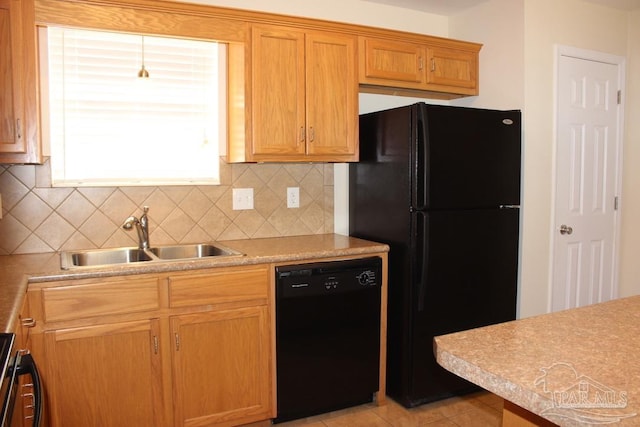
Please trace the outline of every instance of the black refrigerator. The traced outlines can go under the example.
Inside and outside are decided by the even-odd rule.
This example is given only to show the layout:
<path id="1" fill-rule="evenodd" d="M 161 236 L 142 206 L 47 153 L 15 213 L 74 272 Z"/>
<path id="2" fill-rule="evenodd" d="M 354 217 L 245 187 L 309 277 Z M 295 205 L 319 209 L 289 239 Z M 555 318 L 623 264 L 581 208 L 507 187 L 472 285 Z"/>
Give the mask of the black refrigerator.
<path id="1" fill-rule="evenodd" d="M 349 213 L 350 235 L 390 245 L 388 277 L 387 395 L 408 407 L 476 390 L 475 386 L 440 367 L 434 357 L 433 336 L 516 319 L 516 306 L 519 236 L 521 161 L 521 111 L 503 111 L 419 104 L 360 115 L 360 161 L 349 166 Z"/>

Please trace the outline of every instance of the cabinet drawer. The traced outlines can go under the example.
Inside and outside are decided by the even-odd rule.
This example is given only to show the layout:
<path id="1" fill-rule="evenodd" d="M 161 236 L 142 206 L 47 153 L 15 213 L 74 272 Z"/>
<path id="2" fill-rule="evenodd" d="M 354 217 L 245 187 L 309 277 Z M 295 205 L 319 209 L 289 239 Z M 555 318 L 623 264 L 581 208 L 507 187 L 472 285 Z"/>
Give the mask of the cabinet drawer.
<path id="1" fill-rule="evenodd" d="M 72 320 L 90 317 L 139 312 L 159 309 L 160 302 L 159 293 L 159 280 L 155 277 L 146 279 L 102 281 L 94 283 L 63 286 L 43 289 L 42 293 L 44 312 L 44 320 L 48 322 Z"/>
<path id="2" fill-rule="evenodd" d="M 267 299 L 269 286 L 269 270 L 267 265 L 242 268 L 218 269 L 209 273 L 169 277 L 169 304 L 172 308 L 198 305 L 228 303 L 248 300 Z"/>

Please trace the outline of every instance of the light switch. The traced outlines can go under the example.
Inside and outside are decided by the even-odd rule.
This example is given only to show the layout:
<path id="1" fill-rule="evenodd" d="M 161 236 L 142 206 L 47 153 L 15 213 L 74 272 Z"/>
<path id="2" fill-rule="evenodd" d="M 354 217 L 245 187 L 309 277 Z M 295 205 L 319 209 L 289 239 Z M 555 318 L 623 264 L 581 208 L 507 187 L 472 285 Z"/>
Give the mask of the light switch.
<path id="1" fill-rule="evenodd" d="M 300 204 L 299 195 L 299 187 L 287 187 L 287 207 L 290 208 L 299 208 Z"/>
<path id="2" fill-rule="evenodd" d="M 232 210 L 249 210 L 254 208 L 253 193 L 253 188 L 234 188 L 232 191 L 233 203 Z"/>

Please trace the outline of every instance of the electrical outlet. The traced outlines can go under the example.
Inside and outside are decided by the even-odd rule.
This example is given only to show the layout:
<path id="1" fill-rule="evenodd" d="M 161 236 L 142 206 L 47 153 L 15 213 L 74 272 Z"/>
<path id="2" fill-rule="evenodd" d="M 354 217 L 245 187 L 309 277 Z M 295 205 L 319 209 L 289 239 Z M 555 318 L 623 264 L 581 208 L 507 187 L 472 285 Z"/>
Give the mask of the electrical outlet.
<path id="1" fill-rule="evenodd" d="M 287 207 L 290 208 L 299 208 L 300 204 L 299 195 L 299 187 L 287 187 Z"/>
<path id="2" fill-rule="evenodd" d="M 253 192 L 253 188 L 235 188 L 232 190 L 233 204 L 232 210 L 249 210 L 254 208 Z"/>

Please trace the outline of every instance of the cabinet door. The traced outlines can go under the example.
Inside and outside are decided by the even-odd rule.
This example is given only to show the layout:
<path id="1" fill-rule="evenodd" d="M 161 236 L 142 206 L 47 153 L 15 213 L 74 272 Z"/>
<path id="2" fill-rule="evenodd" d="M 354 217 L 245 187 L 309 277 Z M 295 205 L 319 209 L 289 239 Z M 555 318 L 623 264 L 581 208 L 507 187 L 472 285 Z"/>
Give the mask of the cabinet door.
<path id="1" fill-rule="evenodd" d="M 411 43 L 407 43 L 360 37 L 360 83 L 381 84 L 421 89 L 426 82 L 425 64 L 426 54 L 424 46 Z"/>
<path id="2" fill-rule="evenodd" d="M 478 68 L 477 53 L 468 51 L 445 48 L 428 47 L 427 52 L 428 69 L 427 78 L 427 83 L 429 88 L 439 88 L 440 90 L 450 88 L 451 92 L 462 93 L 473 95 L 477 94 L 477 80 Z"/>
<path id="3" fill-rule="evenodd" d="M 56 330 L 45 332 L 45 346 L 48 380 L 46 385 L 48 398 L 46 411 L 50 414 L 52 427 L 67 426 L 147 426 L 152 427 L 166 425 L 163 420 L 162 384 L 162 373 L 159 346 L 159 320 L 144 320 L 121 323 Z"/>
<path id="4" fill-rule="evenodd" d="M 252 160 L 268 159 L 272 156 L 303 155 L 305 151 L 306 132 L 305 127 L 305 70 L 304 33 L 288 28 L 255 25 L 252 29 Z"/>
<path id="5" fill-rule="evenodd" d="M 22 22 L 21 0 L 0 0 L 0 73 L 1 77 L 0 82 L 0 152 L 19 152 L 24 149 L 22 133 L 18 124 L 20 119 L 19 115 L 22 108 L 22 98 L 20 93 L 22 86 L 22 76 L 19 58 L 21 58 L 22 42 L 21 32 Z"/>
<path id="6" fill-rule="evenodd" d="M 306 80 L 307 84 L 306 97 L 307 125 L 307 152 L 313 159 L 331 161 L 356 161 L 358 157 L 357 143 L 358 139 L 358 85 L 356 69 L 357 59 L 355 37 L 323 32 L 309 32 L 306 36 Z"/>
<path id="7" fill-rule="evenodd" d="M 41 161 L 37 128 L 37 92 L 35 31 L 34 0 L 0 0 L 0 163 L 36 163 Z"/>
<path id="8" fill-rule="evenodd" d="M 174 426 L 201 426 L 234 421 L 233 425 L 272 418 L 270 402 L 272 398 L 270 361 L 271 357 L 268 310 L 266 306 L 257 306 L 172 317 L 170 324 L 174 341 L 174 397 L 176 418 Z"/>

